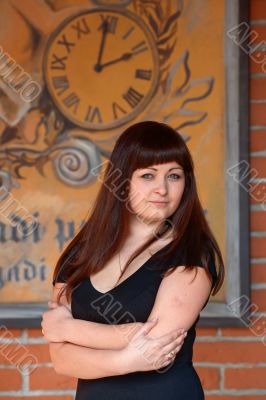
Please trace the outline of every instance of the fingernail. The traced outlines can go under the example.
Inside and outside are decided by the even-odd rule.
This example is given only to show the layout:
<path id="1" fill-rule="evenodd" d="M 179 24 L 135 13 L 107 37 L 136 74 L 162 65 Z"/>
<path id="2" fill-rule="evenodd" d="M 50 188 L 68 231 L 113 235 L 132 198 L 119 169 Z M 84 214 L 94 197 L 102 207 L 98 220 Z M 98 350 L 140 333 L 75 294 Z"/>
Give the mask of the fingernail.
<path id="1" fill-rule="evenodd" d="M 157 318 L 159 317 L 154 317 L 149 321 L 153 322 L 159 319 Z"/>
<path id="2" fill-rule="evenodd" d="M 187 336 L 187 332 L 185 332 L 184 335 L 185 338 Z"/>

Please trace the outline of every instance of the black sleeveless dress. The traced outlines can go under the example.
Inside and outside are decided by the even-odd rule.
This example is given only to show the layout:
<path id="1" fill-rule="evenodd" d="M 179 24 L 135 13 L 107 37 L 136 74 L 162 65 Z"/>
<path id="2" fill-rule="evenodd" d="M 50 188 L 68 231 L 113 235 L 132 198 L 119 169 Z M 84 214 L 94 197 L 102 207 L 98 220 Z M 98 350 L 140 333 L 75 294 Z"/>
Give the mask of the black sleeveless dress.
<path id="1" fill-rule="evenodd" d="M 75 400 L 201 400 L 205 398 L 200 380 L 193 366 L 193 345 L 196 335 L 195 327 L 199 319 L 199 315 L 189 330 L 180 351 L 176 355 L 174 363 L 161 369 L 144 372 L 140 371 L 117 376 L 113 376 L 96 379 L 78 379 L 77 390 Z M 76 287 L 72 293 L 72 312 L 74 318 L 106 324 L 121 324 L 133 322 L 146 322 L 153 307 L 158 289 L 163 278 L 161 270 L 150 269 L 151 265 L 157 264 L 153 257 L 171 244 L 168 243 L 145 262 L 135 273 L 106 293 L 101 293 L 94 288 L 89 277 Z M 213 278 L 213 285 L 217 277 L 217 273 L 212 259 L 208 267 Z M 176 255 L 171 258 L 169 265 L 183 265 L 178 263 L 178 256 Z M 65 281 L 61 273 L 55 281 L 60 282 Z M 202 309 L 207 305 L 207 300 Z M 202 266 L 199 261 L 197 265 Z"/>

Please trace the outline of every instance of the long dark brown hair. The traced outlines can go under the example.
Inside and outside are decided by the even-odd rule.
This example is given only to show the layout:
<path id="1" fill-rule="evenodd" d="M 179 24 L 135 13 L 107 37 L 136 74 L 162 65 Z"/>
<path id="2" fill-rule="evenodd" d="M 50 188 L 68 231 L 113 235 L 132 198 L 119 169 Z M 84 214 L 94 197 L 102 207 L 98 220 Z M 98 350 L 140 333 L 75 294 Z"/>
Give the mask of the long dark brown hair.
<path id="1" fill-rule="evenodd" d="M 198 197 L 194 172 L 194 167 L 192 158 L 185 142 L 180 134 L 166 124 L 153 121 L 144 121 L 128 127 L 119 137 L 114 147 L 103 177 L 103 181 L 88 218 L 78 233 L 63 251 L 56 264 L 53 276 L 53 282 L 63 269 L 66 284 L 59 294 L 58 301 L 64 292 L 69 302 L 73 289 L 91 274 L 100 271 L 105 265 L 120 249 L 128 235 L 130 211 L 127 202 L 132 174 L 136 169 L 149 167 L 153 165 L 176 161 L 183 169 L 185 177 L 185 188 L 179 205 L 173 214 L 162 222 L 157 232 L 131 255 L 126 264 L 125 269 L 133 259 L 154 242 L 165 235 L 171 229 L 174 240 L 167 246 L 165 251 L 160 252 L 155 257 L 164 259 L 177 250 L 181 254 L 187 268 L 195 268 L 199 259 L 207 269 L 210 260 L 215 260 L 215 271 L 216 278 L 212 288 L 212 295 L 216 294 L 222 285 L 224 278 L 224 266 L 221 252 L 208 224 Z"/>

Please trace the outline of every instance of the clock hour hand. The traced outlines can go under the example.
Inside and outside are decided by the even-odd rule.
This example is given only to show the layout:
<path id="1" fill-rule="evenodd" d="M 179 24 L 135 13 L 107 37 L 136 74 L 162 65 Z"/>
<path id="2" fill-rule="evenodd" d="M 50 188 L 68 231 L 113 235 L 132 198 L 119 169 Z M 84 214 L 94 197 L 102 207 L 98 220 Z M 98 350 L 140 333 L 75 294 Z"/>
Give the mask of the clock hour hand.
<path id="1" fill-rule="evenodd" d="M 126 61 L 132 58 L 137 52 L 129 52 L 125 53 L 121 56 L 118 58 L 112 60 L 100 65 L 101 70 L 102 69 L 106 67 L 117 63 L 122 61 Z"/>
<path id="2" fill-rule="evenodd" d="M 105 47 L 106 37 L 108 30 L 108 24 L 107 20 L 103 22 L 102 29 L 102 36 L 99 50 L 98 55 L 97 62 L 94 67 L 94 68 L 96 72 L 100 72 L 102 68 L 101 61 L 103 53 L 104 47 Z"/>

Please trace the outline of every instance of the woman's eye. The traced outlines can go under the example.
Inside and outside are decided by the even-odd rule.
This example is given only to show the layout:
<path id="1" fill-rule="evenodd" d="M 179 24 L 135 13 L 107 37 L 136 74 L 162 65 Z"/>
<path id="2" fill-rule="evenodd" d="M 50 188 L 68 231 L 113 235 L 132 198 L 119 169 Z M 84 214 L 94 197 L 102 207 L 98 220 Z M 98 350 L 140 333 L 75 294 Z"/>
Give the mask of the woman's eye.
<path id="1" fill-rule="evenodd" d="M 142 178 L 147 179 L 145 177 L 149 176 L 153 176 L 151 175 L 153 174 L 147 173 L 141 176 Z"/>
<path id="2" fill-rule="evenodd" d="M 172 173 L 174 174 L 170 174 L 169 177 L 172 177 L 170 178 L 176 180 L 180 179 L 180 175 L 176 174 Z M 145 179 L 149 179 L 149 177 L 153 177 L 153 175 L 149 173 L 147 173 L 141 176 L 141 177 Z"/>
<path id="3" fill-rule="evenodd" d="M 169 175 L 175 177 L 173 179 L 175 180 L 180 179 L 180 175 L 176 174 L 173 174 Z"/>

